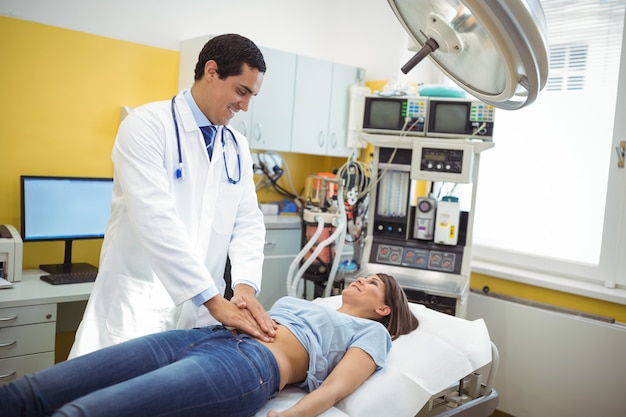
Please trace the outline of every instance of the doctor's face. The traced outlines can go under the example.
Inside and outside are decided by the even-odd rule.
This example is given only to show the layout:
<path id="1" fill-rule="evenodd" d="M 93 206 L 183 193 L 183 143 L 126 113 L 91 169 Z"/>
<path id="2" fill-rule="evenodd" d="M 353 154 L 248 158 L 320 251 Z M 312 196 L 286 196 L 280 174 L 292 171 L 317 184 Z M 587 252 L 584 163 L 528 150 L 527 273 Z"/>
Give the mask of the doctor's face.
<path id="1" fill-rule="evenodd" d="M 228 124 L 233 116 L 239 111 L 247 111 L 252 97 L 259 93 L 262 83 L 264 74 L 254 69 L 243 63 L 241 74 L 220 79 L 217 73 L 217 64 L 213 61 L 208 61 L 205 67 L 205 76 L 201 81 L 203 85 L 201 96 L 197 102 L 200 108 L 207 118 L 215 125 L 224 125 Z"/>

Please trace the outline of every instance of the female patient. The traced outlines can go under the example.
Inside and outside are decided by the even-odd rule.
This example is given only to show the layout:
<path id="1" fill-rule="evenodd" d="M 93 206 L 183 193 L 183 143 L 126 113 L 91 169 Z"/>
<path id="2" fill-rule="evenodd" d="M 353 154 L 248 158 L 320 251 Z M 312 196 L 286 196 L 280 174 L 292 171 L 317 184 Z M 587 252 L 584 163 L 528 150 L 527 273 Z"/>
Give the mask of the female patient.
<path id="1" fill-rule="evenodd" d="M 268 314 L 278 323 L 277 334 L 273 343 L 262 342 L 238 331 L 218 326 L 184 330 L 174 330 L 142 337 L 69 360 L 0 388 L 0 414 L 5 417 L 22 416 L 147 416 L 212 416 L 252 416 L 288 384 L 295 384 L 310 392 L 288 410 L 270 411 L 267 417 L 317 416 L 351 393 L 374 372 L 383 367 L 393 339 L 418 327 L 417 318 L 410 312 L 406 296 L 393 277 L 381 273 L 358 279 L 343 290 L 341 306 L 337 310 L 301 299 L 285 297 L 276 302 Z"/>

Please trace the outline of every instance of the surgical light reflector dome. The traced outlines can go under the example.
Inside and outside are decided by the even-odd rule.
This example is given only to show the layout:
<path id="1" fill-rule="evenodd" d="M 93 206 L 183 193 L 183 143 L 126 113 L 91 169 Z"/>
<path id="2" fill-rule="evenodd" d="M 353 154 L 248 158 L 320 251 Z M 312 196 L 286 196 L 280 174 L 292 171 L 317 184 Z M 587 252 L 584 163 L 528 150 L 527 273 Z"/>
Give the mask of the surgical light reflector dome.
<path id="1" fill-rule="evenodd" d="M 545 17 L 539 0 L 387 0 L 400 22 L 411 37 L 421 48 L 413 58 L 402 67 L 402 72 L 407 73 L 427 56 L 455 82 L 469 93 L 484 102 L 503 109 L 512 110 L 521 108 L 532 103 L 546 84 L 549 65 Z"/>

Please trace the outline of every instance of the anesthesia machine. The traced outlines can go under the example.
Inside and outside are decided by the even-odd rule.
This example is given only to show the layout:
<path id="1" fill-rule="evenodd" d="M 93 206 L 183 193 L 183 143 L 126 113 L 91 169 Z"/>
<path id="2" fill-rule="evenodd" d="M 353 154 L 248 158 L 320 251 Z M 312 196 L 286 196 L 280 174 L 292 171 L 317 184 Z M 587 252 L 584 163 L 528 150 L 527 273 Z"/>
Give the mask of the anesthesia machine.
<path id="1" fill-rule="evenodd" d="M 369 211 L 367 233 L 358 275 L 362 276 L 377 272 L 389 273 L 400 281 L 410 300 L 451 315 L 464 316 L 469 288 L 471 237 L 477 180 L 479 153 L 493 146 L 492 138 L 495 118 L 495 107 L 466 97 L 392 97 L 374 95 L 366 98 L 363 113 L 362 138 L 374 146 L 372 182 L 376 184 L 370 192 L 371 205 Z"/>

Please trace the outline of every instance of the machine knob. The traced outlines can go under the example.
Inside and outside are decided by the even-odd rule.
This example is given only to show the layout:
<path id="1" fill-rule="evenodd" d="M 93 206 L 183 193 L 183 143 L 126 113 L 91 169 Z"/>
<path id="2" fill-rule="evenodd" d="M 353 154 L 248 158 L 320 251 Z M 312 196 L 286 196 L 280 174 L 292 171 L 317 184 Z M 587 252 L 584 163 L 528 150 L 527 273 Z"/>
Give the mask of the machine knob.
<path id="1" fill-rule="evenodd" d="M 430 305 L 435 305 L 439 303 L 438 297 L 434 296 L 431 296 L 428 301 Z"/>

